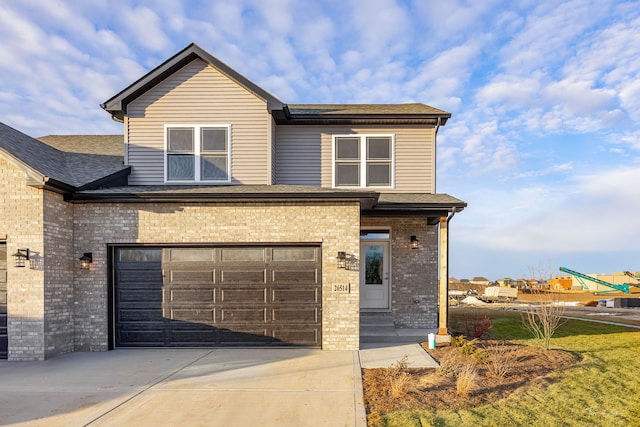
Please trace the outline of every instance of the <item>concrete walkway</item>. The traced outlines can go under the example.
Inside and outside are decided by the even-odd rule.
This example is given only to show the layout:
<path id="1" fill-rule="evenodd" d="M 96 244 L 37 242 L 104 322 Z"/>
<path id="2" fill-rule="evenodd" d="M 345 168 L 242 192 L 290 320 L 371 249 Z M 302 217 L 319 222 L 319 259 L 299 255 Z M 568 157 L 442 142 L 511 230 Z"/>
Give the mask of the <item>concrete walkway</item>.
<path id="1" fill-rule="evenodd" d="M 310 349 L 160 349 L 120 350 L 98 353 L 70 353 L 46 361 L 26 362 L 0 361 L 0 425 L 25 426 L 162 426 L 166 425 L 189 426 L 349 426 L 364 427 L 366 423 L 362 393 L 361 358 L 368 367 L 390 366 L 408 354 L 420 364 L 426 360 L 417 358 L 418 344 L 391 346 L 369 344 L 369 348 L 359 351 L 325 351 Z"/>

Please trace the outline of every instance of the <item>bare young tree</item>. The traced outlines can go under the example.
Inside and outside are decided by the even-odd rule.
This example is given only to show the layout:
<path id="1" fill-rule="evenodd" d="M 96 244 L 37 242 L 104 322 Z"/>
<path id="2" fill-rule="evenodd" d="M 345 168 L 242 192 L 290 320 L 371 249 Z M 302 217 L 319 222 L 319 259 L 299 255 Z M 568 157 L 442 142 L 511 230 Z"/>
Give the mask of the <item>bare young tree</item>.
<path id="1" fill-rule="evenodd" d="M 534 299 L 525 310 L 523 314 L 523 324 L 533 335 L 537 339 L 541 340 L 544 349 L 548 350 L 550 346 L 550 341 L 557 330 L 562 324 L 565 311 L 565 306 L 560 302 L 557 294 L 539 289 L 531 290 Z M 540 283 L 545 282 L 553 277 L 551 269 L 543 269 L 540 264 L 536 275 L 534 269 L 530 267 L 531 278 Z"/>

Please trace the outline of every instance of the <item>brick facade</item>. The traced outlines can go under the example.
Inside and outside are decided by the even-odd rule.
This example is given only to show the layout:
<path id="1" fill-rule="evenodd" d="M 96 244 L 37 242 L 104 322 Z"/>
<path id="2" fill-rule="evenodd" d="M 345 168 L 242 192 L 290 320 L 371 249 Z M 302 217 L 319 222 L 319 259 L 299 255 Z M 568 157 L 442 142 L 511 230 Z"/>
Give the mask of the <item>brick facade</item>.
<path id="1" fill-rule="evenodd" d="M 43 226 L 43 191 L 26 186 L 26 173 L 12 164 L 0 159 L 0 238 L 6 238 L 8 259 L 7 268 L 7 299 L 9 360 L 41 360 L 45 358 L 44 327 L 44 280 L 45 276 L 44 261 Z M 31 259 L 24 268 L 15 267 L 12 255 L 19 249 L 30 249 Z"/>
<path id="2" fill-rule="evenodd" d="M 203 243 L 213 245 L 217 243 L 320 243 L 322 248 L 323 318 L 323 350 L 354 350 L 359 348 L 359 272 L 337 268 L 336 257 L 339 250 L 358 255 L 360 226 L 391 229 L 391 307 L 397 327 L 435 328 L 437 324 L 438 226 L 428 225 L 423 217 L 361 217 L 358 202 L 270 202 L 213 204 L 197 203 L 88 203 L 72 204 L 64 201 L 61 195 L 27 186 L 24 171 L 0 159 L 0 171 L 2 202 L 0 209 L 0 238 L 6 236 L 8 253 L 12 254 L 19 248 L 30 248 L 32 259 L 26 268 L 16 268 L 10 258 L 8 265 L 8 310 L 9 360 L 43 359 L 71 351 L 106 351 L 109 346 L 108 245 L 127 244 L 154 244 L 161 245 Z M 90 271 L 80 271 L 77 258 L 85 252 L 93 252 L 93 265 Z M 333 292 L 333 284 L 350 284 L 350 293 Z M 410 235 L 416 235 L 420 241 L 419 249 L 410 249 Z"/>
<path id="3" fill-rule="evenodd" d="M 108 348 L 107 302 L 108 282 L 107 245 L 139 243 L 164 245 L 194 243 L 214 244 L 219 243 L 322 243 L 322 258 L 323 350 L 354 350 L 359 348 L 358 272 L 336 268 L 337 251 L 358 252 L 360 213 L 359 203 L 332 203 L 254 203 L 209 205 L 205 204 L 133 204 L 103 203 L 75 205 L 74 242 L 74 253 L 93 252 L 93 266 L 91 271 L 77 272 L 75 286 L 75 351 L 102 351 Z M 333 285 L 351 283 L 351 293 L 332 293 Z"/>

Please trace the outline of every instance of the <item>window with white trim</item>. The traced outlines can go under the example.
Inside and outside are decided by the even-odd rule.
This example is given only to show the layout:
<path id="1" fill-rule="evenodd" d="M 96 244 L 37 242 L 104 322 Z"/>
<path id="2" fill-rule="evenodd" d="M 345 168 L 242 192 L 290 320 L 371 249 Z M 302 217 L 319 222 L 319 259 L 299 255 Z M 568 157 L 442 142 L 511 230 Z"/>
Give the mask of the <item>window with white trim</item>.
<path id="1" fill-rule="evenodd" d="M 230 175 L 231 125 L 165 125 L 165 182 L 206 183 L 230 183 Z"/>
<path id="2" fill-rule="evenodd" d="M 341 136 L 333 135 L 333 187 L 394 187 L 394 135 L 347 135 Z"/>

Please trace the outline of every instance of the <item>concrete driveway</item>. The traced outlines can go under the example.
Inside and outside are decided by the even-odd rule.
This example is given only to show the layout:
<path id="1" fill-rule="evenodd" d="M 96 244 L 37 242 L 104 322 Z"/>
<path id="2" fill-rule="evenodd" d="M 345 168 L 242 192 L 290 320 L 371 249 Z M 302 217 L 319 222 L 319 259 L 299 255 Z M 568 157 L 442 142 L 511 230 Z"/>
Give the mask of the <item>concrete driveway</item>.
<path id="1" fill-rule="evenodd" d="M 169 349 L 121 350 L 99 353 L 73 353 L 38 362 L 0 362 L 0 424 L 24 426 L 111 426 L 115 425 L 156 426 L 366 426 L 365 411 L 363 406 L 359 355 L 357 351 L 326 351 L 307 349 Z"/>

